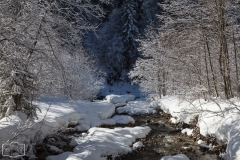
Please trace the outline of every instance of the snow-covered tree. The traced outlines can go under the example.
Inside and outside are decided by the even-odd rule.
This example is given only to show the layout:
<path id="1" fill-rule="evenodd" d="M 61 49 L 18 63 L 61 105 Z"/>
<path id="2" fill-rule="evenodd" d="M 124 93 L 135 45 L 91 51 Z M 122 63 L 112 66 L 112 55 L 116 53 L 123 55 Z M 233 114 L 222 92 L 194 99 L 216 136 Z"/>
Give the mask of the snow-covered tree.
<path id="1" fill-rule="evenodd" d="M 35 94 L 41 94 L 41 91 L 53 91 L 48 93 L 65 94 L 69 95 L 71 88 L 76 87 L 78 79 L 73 76 L 81 77 L 80 86 L 84 86 L 85 82 L 92 82 L 94 70 L 89 69 L 86 73 L 84 69 L 78 69 L 86 67 L 86 63 L 82 62 L 87 59 L 82 46 L 82 36 L 86 30 L 94 30 L 98 26 L 92 26 L 87 23 L 84 17 L 87 15 L 99 18 L 104 16 L 104 12 L 99 4 L 92 4 L 89 2 L 66 0 L 37 1 L 33 0 L 21 0 L 17 1 L 13 0 L 4 0 L 0 2 L 0 47 L 1 56 L 0 61 L 1 73 L 0 77 L 1 81 L 1 117 L 5 116 L 12 111 L 18 110 L 26 113 L 29 117 L 33 117 L 36 108 L 32 106 L 30 102 Z M 80 97 L 74 94 L 78 91 L 71 92 L 71 97 Z M 36 86 L 39 90 L 34 90 Z M 103 0 L 100 2 L 109 2 Z M 75 65 L 75 68 L 70 67 Z M 86 89 L 84 89 L 86 95 Z"/>
<path id="2" fill-rule="evenodd" d="M 139 30 L 137 22 L 137 9 L 138 5 L 137 1 L 133 0 L 124 0 L 121 7 L 121 19 L 122 27 L 121 25 L 122 34 L 121 32 L 122 39 L 124 46 L 123 51 L 126 58 L 127 64 L 126 63 L 126 67 L 128 70 L 135 61 L 139 54 L 138 49 L 137 51 L 138 43 L 136 40 L 139 33 Z"/>
<path id="3" fill-rule="evenodd" d="M 144 36 L 146 26 L 157 21 L 157 13 L 159 14 L 161 10 L 157 3 L 162 0 L 151 0 L 147 1 L 137 0 L 115 0 L 109 5 L 105 5 L 105 9 L 107 13 L 100 26 L 98 30 L 95 32 L 88 33 L 85 37 L 84 42 L 85 47 L 88 52 L 95 56 L 98 61 L 98 68 L 103 68 L 104 71 L 107 72 L 107 78 L 109 83 L 116 81 L 120 78 L 122 73 L 128 72 L 133 66 L 136 60 L 140 55 L 140 53 L 137 48 L 139 46 L 139 42 L 137 40 L 139 36 Z"/>
<path id="4" fill-rule="evenodd" d="M 158 32 L 151 27 L 147 30 L 146 37 L 148 38 L 139 40 L 141 44 L 139 48 L 139 49 L 142 53 L 141 57 L 138 58 L 135 65 L 134 69 L 129 73 L 129 77 L 133 80 L 134 83 L 140 84 L 143 93 L 148 93 L 149 95 L 154 94 L 156 94 L 161 97 L 162 95 L 166 95 L 166 84 L 165 80 L 166 73 L 165 68 L 167 67 L 165 62 L 166 58 L 165 55 L 165 51 L 162 47 L 160 43 L 159 38 L 160 38 Z"/>
<path id="5" fill-rule="evenodd" d="M 140 33 L 142 36 L 146 34 L 145 33 L 147 26 L 151 25 L 149 24 L 157 23 L 158 21 L 157 15 L 161 14 L 162 11 L 158 4 L 158 3 L 162 1 L 160 0 L 150 0 L 146 1 L 142 1 L 141 7 L 141 11 L 139 12 L 140 18 L 140 27 L 139 29 Z"/>
<path id="6" fill-rule="evenodd" d="M 169 93 L 188 94 L 202 96 L 209 94 L 218 97 L 219 95 L 228 99 L 232 97 L 234 93 L 232 87 L 235 86 L 235 94 L 239 85 L 237 83 L 233 85 L 230 77 L 238 77 L 238 67 L 237 63 L 238 53 L 237 47 L 239 43 L 237 39 L 239 35 L 235 35 L 238 29 L 237 17 L 239 11 L 236 3 L 222 0 L 212 1 L 199 0 L 195 1 L 179 0 L 169 1 L 167 0 L 160 4 L 163 9 L 163 13 L 158 16 L 160 20 L 159 26 L 153 28 L 157 31 L 155 37 L 151 34 L 146 37 L 152 41 L 145 40 L 141 41 L 141 51 L 151 53 L 150 59 L 143 59 L 141 61 L 146 61 L 141 66 L 148 66 L 149 60 L 153 58 L 154 62 L 158 59 L 156 55 L 164 52 L 164 61 L 163 66 L 167 69 L 164 83 L 162 83 L 160 79 L 158 83 L 166 84 L 167 92 Z M 157 88 L 157 83 L 150 83 L 148 85 L 153 85 L 152 88 Z M 158 65 L 151 65 L 150 68 L 154 66 L 157 70 Z M 159 41 L 158 45 L 154 46 L 156 40 Z M 153 75 L 157 81 L 158 74 Z M 138 67 L 140 61 L 138 59 L 137 65 Z M 138 68 L 136 67 L 132 73 Z M 142 54 L 146 55 L 147 53 Z"/>
<path id="7" fill-rule="evenodd" d="M 102 34 L 98 37 L 97 47 L 96 49 L 98 53 L 97 57 L 99 58 L 100 67 L 104 68 L 108 75 L 107 75 L 109 83 L 110 83 L 110 81 L 118 80 L 122 70 L 126 69 L 126 58 L 124 55 L 124 46 L 121 35 L 121 23 L 119 20 L 121 16 L 119 9 L 114 9 L 109 17 L 109 21 L 105 23 L 104 27 L 102 27 L 98 32 Z"/>
<path id="8" fill-rule="evenodd" d="M 91 36 L 85 41 L 87 48 L 97 57 L 100 67 L 104 69 L 107 73 L 107 78 L 109 83 L 119 80 L 122 72 L 127 71 L 131 68 L 139 54 L 138 49 L 137 51 L 138 43 L 136 40 L 139 34 L 139 21 L 138 23 L 139 15 L 139 7 L 142 3 L 140 1 L 128 0 L 123 1 L 115 1 L 113 4 L 116 6 L 113 6 L 111 12 L 108 14 L 107 19 L 97 32 L 97 37 L 98 38 L 94 39 L 92 34 L 88 34 Z"/>
<path id="9" fill-rule="evenodd" d="M 19 57 L 19 53 L 8 55 L 4 52 L 1 56 L 0 71 L 0 105 L 0 119 L 11 114 L 13 110 L 14 111 L 20 111 L 24 113 L 26 113 L 27 116 L 32 118 L 37 116 L 36 115 L 36 111 L 37 107 L 32 104 L 31 101 L 33 98 L 33 93 L 36 89 L 35 86 L 34 81 L 36 81 L 36 77 L 31 73 L 27 70 L 26 66 L 24 65 L 25 63 L 21 57 Z"/>
<path id="10" fill-rule="evenodd" d="M 235 2 L 231 1 L 220 0 L 212 1 L 201 0 L 195 1 L 180 1 L 176 0 L 171 2 L 167 1 L 161 5 L 165 10 L 165 14 L 160 17 L 163 22 L 165 26 L 166 32 L 166 37 L 172 37 L 168 35 L 174 34 L 175 38 L 176 39 L 171 47 L 175 46 L 177 50 L 181 49 L 175 44 L 179 44 L 180 40 L 188 39 L 188 43 L 185 48 L 185 53 L 189 53 L 189 47 L 196 47 L 195 52 L 202 50 L 200 55 L 194 55 L 201 60 L 203 59 L 200 57 L 206 57 L 208 52 L 209 66 L 206 58 L 202 65 L 198 67 L 198 71 L 199 83 L 204 84 L 209 91 L 212 91 L 210 81 L 209 82 L 208 68 L 210 68 L 210 72 L 212 76 L 212 79 L 214 87 L 215 96 L 219 96 L 219 90 L 224 93 L 226 99 L 228 99 L 233 97 L 232 85 L 231 81 L 230 62 L 230 53 L 232 49 L 229 47 L 232 42 L 228 40 L 232 37 L 227 26 L 231 26 L 229 22 L 230 18 L 238 13 L 234 6 L 238 6 Z M 197 29 L 199 34 L 194 37 L 198 38 L 194 40 L 190 39 L 189 33 L 196 31 Z M 205 78 L 201 78 L 203 73 L 207 73 L 206 78 L 208 82 L 208 88 L 205 84 Z M 206 67 L 205 72 L 203 72 L 204 69 L 200 67 L 205 65 Z M 235 18 L 234 22 L 237 22 L 237 18 Z M 205 53 L 205 56 L 202 56 L 202 53 Z M 213 64 L 219 64 L 218 65 L 213 66 Z M 169 30 L 172 33 L 168 33 Z M 216 76 L 217 73 L 220 76 Z M 220 77 L 217 80 L 216 77 Z M 187 34 L 182 34 L 187 32 Z M 215 61 L 214 63 L 211 61 Z"/>

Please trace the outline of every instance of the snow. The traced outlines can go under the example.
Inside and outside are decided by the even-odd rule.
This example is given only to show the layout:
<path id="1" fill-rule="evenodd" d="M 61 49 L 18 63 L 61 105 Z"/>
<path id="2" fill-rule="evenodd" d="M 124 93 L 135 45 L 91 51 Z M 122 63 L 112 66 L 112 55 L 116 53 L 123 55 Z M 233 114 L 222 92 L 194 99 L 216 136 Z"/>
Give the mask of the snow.
<path id="1" fill-rule="evenodd" d="M 135 96 L 133 95 L 128 94 L 130 95 L 118 95 L 110 94 L 112 95 L 107 95 L 106 98 L 107 102 L 110 102 L 116 104 L 120 104 L 125 103 L 129 101 L 133 101 L 135 98 Z"/>
<path id="2" fill-rule="evenodd" d="M 160 159 L 161 160 L 190 160 L 186 155 L 182 154 L 177 154 L 179 155 L 171 156 L 165 156 Z"/>
<path id="3" fill-rule="evenodd" d="M 193 131 L 193 129 L 189 129 L 188 128 L 184 129 L 180 132 L 185 133 L 189 136 L 191 136 Z"/>
<path id="4" fill-rule="evenodd" d="M 20 139 L 23 141 L 33 141 L 37 142 L 42 140 L 49 134 L 55 133 L 60 130 L 64 130 L 68 125 L 81 124 L 76 129 L 80 131 L 88 130 L 92 126 L 98 126 L 105 123 L 103 122 L 112 116 L 115 112 L 116 107 L 114 104 L 104 101 L 97 102 L 83 101 L 70 102 L 62 100 L 62 101 L 59 100 L 50 102 L 52 101 L 41 102 L 37 101 L 33 103 L 41 108 L 41 112 L 37 111 L 38 119 L 26 121 L 27 119 L 26 115 L 22 113 L 18 112 L 14 112 L 11 116 L 4 118 L 0 120 L 0 134 L 1 132 L 0 141 L 0 145 L 4 144 L 8 139 L 12 138 L 14 134 L 21 131 L 23 135 L 26 135 L 26 137 Z M 115 117 L 115 119 L 112 119 L 112 124 L 121 123 L 134 123 L 134 120 L 128 117 Z M 86 123 L 81 123 L 82 120 Z M 28 128 L 30 129 L 24 129 L 24 127 Z"/>
<path id="5" fill-rule="evenodd" d="M 90 129 L 90 126 L 85 124 L 79 124 L 81 125 L 77 125 L 75 128 L 76 130 L 81 132 L 82 131 L 86 131 Z"/>
<path id="6" fill-rule="evenodd" d="M 134 95 L 138 97 L 143 96 L 141 95 L 140 94 L 140 90 L 138 85 L 136 84 L 132 84 L 126 81 L 117 81 L 119 82 L 115 82 L 111 85 L 110 85 L 106 83 L 105 82 L 104 89 L 103 87 L 100 91 L 100 93 L 102 96 L 106 96 L 111 94 L 122 95 L 130 94 Z"/>
<path id="7" fill-rule="evenodd" d="M 41 134 L 40 139 L 42 139 L 47 135 L 55 132 L 60 129 L 64 129 L 70 124 L 75 124 L 77 123 L 81 125 L 75 128 L 79 131 L 84 131 L 88 130 L 91 126 L 100 126 L 102 121 L 110 117 L 115 113 L 115 108 L 117 107 L 113 104 L 105 101 L 94 102 L 86 101 L 78 101 L 70 103 L 71 102 L 65 101 L 61 101 L 59 102 L 35 102 L 35 104 L 39 106 L 41 110 L 41 112 L 37 112 L 38 116 L 40 120 L 44 118 L 45 114 L 47 116 L 46 117 L 44 121 L 44 124 L 39 134 L 40 136 Z"/>
<path id="8" fill-rule="evenodd" d="M 85 136 L 76 138 L 71 141 L 70 145 L 75 146 L 76 146 L 73 151 L 74 152 L 66 152 L 56 156 L 51 156 L 47 157 L 47 160 L 79 160 L 83 159 L 86 160 L 100 160 L 107 159 L 101 156 L 105 156 L 110 155 L 116 156 L 122 154 L 126 154 L 132 151 L 131 147 L 129 146 L 138 138 L 143 138 L 149 133 L 151 129 L 148 127 L 140 127 L 128 128 L 130 127 L 122 128 L 109 129 L 105 128 L 97 128 L 96 127 L 89 129 L 88 134 L 89 135 Z"/>
<path id="9" fill-rule="evenodd" d="M 176 118 L 172 117 L 172 119 L 171 117 L 169 121 L 174 124 L 177 124 L 178 122 Z"/>
<path id="10" fill-rule="evenodd" d="M 174 140 L 171 136 L 167 135 L 163 138 L 165 138 L 167 142 L 174 142 Z"/>
<path id="11" fill-rule="evenodd" d="M 183 146 L 182 148 L 185 150 L 191 150 L 192 148 L 192 146 L 186 146 L 188 147 Z"/>
<path id="12" fill-rule="evenodd" d="M 197 143 L 203 148 L 210 148 L 208 144 L 207 146 L 207 143 L 204 141 L 200 140 L 199 139 Z"/>
<path id="13" fill-rule="evenodd" d="M 140 148 L 144 147 L 143 143 L 140 141 L 136 142 L 133 144 L 133 145 L 132 149 L 135 150 L 139 148 Z"/>
<path id="14" fill-rule="evenodd" d="M 127 105 L 127 103 L 123 102 L 125 103 L 118 103 L 114 105 L 117 107 L 122 107 Z"/>
<path id="15" fill-rule="evenodd" d="M 181 99 L 175 96 L 167 96 L 159 100 L 159 105 L 160 107 L 163 111 L 172 115 L 172 117 L 177 117 L 177 119 L 172 121 L 176 123 L 182 122 L 189 123 L 192 118 L 194 117 L 194 112 L 193 114 L 189 114 L 189 111 L 192 111 L 190 110 L 195 109 L 193 105 L 192 105 L 186 101 L 181 101 Z M 197 115 L 196 113 L 195 115 Z"/>
<path id="16" fill-rule="evenodd" d="M 240 111 L 234 108 L 239 105 L 238 99 L 232 99 L 228 101 L 213 98 L 211 102 L 200 99 L 192 101 L 174 96 L 167 96 L 154 102 L 142 101 L 132 101 L 135 97 L 131 95 L 109 95 L 106 100 L 94 102 L 86 101 L 81 101 L 69 102 L 64 100 L 60 101 L 33 102 L 41 108 L 42 112 L 37 112 L 39 120 L 27 120 L 26 115 L 20 112 L 13 112 L 13 114 L 0 120 L 0 145 L 4 144 L 9 139 L 21 131 L 21 142 L 37 142 L 43 139 L 49 134 L 55 133 L 60 130 L 64 130 L 69 125 L 76 125 L 75 129 L 78 131 L 88 131 L 88 134 L 84 133 L 79 137 L 74 139 L 70 144 L 76 146 L 73 152 L 66 152 L 61 154 L 60 159 L 106 159 L 100 156 L 113 154 L 115 156 L 127 153 L 133 150 L 137 145 L 141 146 L 140 142 L 134 144 L 132 148 L 130 147 L 136 138 L 143 137 L 150 131 L 149 127 L 120 128 L 110 129 L 96 128 L 103 124 L 110 125 L 131 123 L 135 123 L 134 119 L 127 115 L 114 115 L 116 108 L 118 113 L 139 114 L 155 113 L 158 106 L 164 111 L 171 114 L 174 118 L 170 120 L 174 123 L 184 122 L 191 123 L 191 119 L 198 120 L 197 126 L 200 128 L 200 133 L 205 136 L 214 134 L 220 143 L 227 144 L 227 149 L 224 155 L 227 159 L 231 159 L 235 160 L 240 159 Z M 202 141 L 198 141 L 200 146 L 210 149 L 215 147 Z M 191 135 L 193 130 L 189 129 L 185 129 L 181 132 L 186 134 Z M 172 141 L 170 137 L 165 137 L 167 141 Z M 57 159 L 56 156 L 51 156 L 50 159 Z M 57 148 L 52 147 L 52 150 L 57 151 Z M 117 106 L 126 105 L 117 109 Z M 179 158 L 187 158 L 181 155 Z M 173 156 L 167 158 L 177 158 Z"/>
<path id="17" fill-rule="evenodd" d="M 71 145 L 76 146 L 73 152 L 64 152 L 56 159 L 104 159 L 103 155 L 113 155 L 125 154 L 132 151 L 135 148 L 130 147 L 137 138 L 142 138 L 146 136 L 151 129 L 148 127 L 120 128 L 111 129 L 101 128 L 96 128 L 103 124 L 110 125 L 133 123 L 136 121 L 131 117 L 127 115 L 117 115 L 113 116 L 117 107 L 130 103 L 131 105 L 135 103 L 127 102 L 136 98 L 132 95 L 110 95 L 106 100 L 94 102 L 86 101 L 79 101 L 69 102 L 64 99 L 50 100 L 46 98 L 46 101 L 38 101 L 32 102 L 41 109 L 41 112 L 37 110 L 38 119 L 28 121 L 26 115 L 20 112 L 15 112 L 10 116 L 0 120 L 0 145 L 4 144 L 9 139 L 21 131 L 24 136 L 18 137 L 22 143 L 41 142 L 47 135 L 55 133 L 60 130 L 64 130 L 70 125 L 75 126 L 75 131 L 88 131 L 88 134 L 84 133 L 79 137 L 72 140 Z M 51 150 L 59 153 L 63 151 L 55 146 L 49 146 Z M 137 102 L 138 105 L 150 104 L 149 103 Z M 54 159 L 58 156 L 52 156 L 48 159 Z M 134 147 L 138 144 L 140 148 L 141 143 L 135 143 Z M 146 105 L 141 108 L 148 107 L 148 105 Z M 15 140 L 19 142 L 19 139 Z"/>
<path id="18" fill-rule="evenodd" d="M 80 120 L 79 121 L 79 125 L 75 127 L 78 131 L 87 131 L 89 128 L 99 126 L 104 124 L 107 125 L 125 124 L 131 123 L 134 124 L 135 122 L 135 121 L 132 117 L 123 115 L 115 115 L 114 117 L 107 119 L 100 119 L 95 117 L 94 119 L 94 117 L 90 117 Z"/>
<path id="19" fill-rule="evenodd" d="M 197 143 L 201 146 L 199 147 L 210 149 L 208 150 L 212 150 L 215 146 L 211 145 L 213 144 L 206 145 L 208 144 L 204 141 L 200 140 L 199 139 Z"/>
<path id="20" fill-rule="evenodd" d="M 25 121 L 27 120 L 27 116 L 24 114 L 20 112 L 14 112 L 8 117 L 6 117 L 0 120 L 0 146 L 1 146 L 8 140 L 11 138 L 13 138 L 15 134 L 18 130 L 19 125 Z"/>
<path id="21" fill-rule="evenodd" d="M 121 124 L 125 124 L 130 123 L 134 124 L 135 122 L 135 121 L 132 117 L 128 116 L 121 115 L 117 115 L 112 118 L 116 123 Z"/>
<path id="22" fill-rule="evenodd" d="M 228 159 L 236 160 L 240 159 L 240 111 L 235 107 L 240 105 L 240 101 L 236 99 L 224 100 L 213 98 L 209 102 L 202 99 L 191 101 L 175 96 L 167 96 L 157 101 L 160 107 L 164 111 L 171 114 L 174 117 L 176 117 L 175 120 L 171 120 L 176 123 L 181 122 L 190 123 L 191 119 L 197 119 L 198 121 L 197 125 L 200 129 L 200 133 L 204 136 L 215 135 L 219 142 L 223 144 L 227 144 L 227 147 L 225 157 Z M 199 142 L 201 146 L 210 149 L 214 147 L 203 142 L 201 143 Z M 186 129 L 181 132 L 187 132 L 188 135 L 190 135 L 191 131 Z"/>
<path id="23" fill-rule="evenodd" d="M 229 159 L 237 160 L 240 159 L 240 122 L 239 124 L 240 118 L 240 114 L 238 111 L 237 113 L 233 113 L 228 115 L 220 122 L 221 124 L 218 129 L 216 135 L 223 141 L 227 141 L 226 157 Z"/>
<path id="24" fill-rule="evenodd" d="M 58 148 L 59 147 L 53 146 L 51 144 L 50 149 L 52 151 L 56 151 L 54 152 L 59 153 L 63 152 L 63 150 Z"/>
<path id="25" fill-rule="evenodd" d="M 202 139 L 198 140 L 197 142 L 199 145 L 204 144 L 206 144 L 206 142 L 201 140 Z"/>
<path id="26" fill-rule="evenodd" d="M 202 99 L 196 100 L 192 102 L 175 96 L 167 96 L 162 99 L 159 100 L 159 104 L 160 108 L 166 112 L 171 114 L 173 117 L 177 117 L 176 122 L 176 123 L 183 122 L 187 123 L 188 124 L 190 123 L 191 119 L 195 119 L 198 118 L 198 122 L 197 126 L 201 127 L 200 128 L 200 133 L 205 136 L 215 134 L 221 124 L 218 122 L 221 122 L 228 113 L 229 108 L 233 108 L 233 105 L 230 105 L 229 103 L 218 100 L 216 100 L 217 103 L 213 102 L 209 102 Z"/>
<path id="27" fill-rule="evenodd" d="M 152 114 L 156 113 L 155 106 L 151 104 L 153 103 L 151 103 L 146 101 L 131 101 L 130 103 L 129 101 L 125 107 L 118 108 L 117 111 L 120 114 L 127 113 L 125 114 L 136 115 L 148 114 Z"/>

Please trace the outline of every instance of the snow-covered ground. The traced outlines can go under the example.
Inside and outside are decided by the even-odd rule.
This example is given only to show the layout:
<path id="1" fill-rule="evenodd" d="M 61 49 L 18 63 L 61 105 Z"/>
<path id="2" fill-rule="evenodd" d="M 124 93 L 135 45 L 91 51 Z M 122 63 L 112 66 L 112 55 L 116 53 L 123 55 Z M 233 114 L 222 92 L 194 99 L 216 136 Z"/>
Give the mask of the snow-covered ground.
<path id="1" fill-rule="evenodd" d="M 132 148 L 129 146 L 138 138 L 143 138 L 149 133 L 151 129 L 148 127 L 120 128 L 111 129 L 101 128 L 95 128 L 95 127 L 88 130 L 88 134 L 85 134 L 81 137 L 76 138 L 71 141 L 70 145 L 75 146 L 76 146 L 73 151 L 74 152 L 66 152 L 56 156 L 50 156 L 46 159 L 49 160 L 83 160 L 81 159 L 88 160 L 104 160 L 107 158 L 102 156 L 112 155 L 114 157 L 122 154 L 126 154 L 132 151 Z"/>
<path id="2" fill-rule="evenodd" d="M 212 101 L 207 101 L 200 99 L 193 101 L 189 101 L 189 100 L 174 96 L 167 96 L 157 101 L 160 107 L 164 111 L 171 114 L 175 118 L 171 118 L 172 123 L 176 123 L 181 122 L 190 123 L 190 120 L 196 118 L 198 121 L 197 125 L 200 129 L 200 133 L 205 136 L 210 135 L 216 135 L 216 137 L 220 143 L 227 143 L 226 157 L 227 159 L 236 160 L 240 159 L 240 111 L 235 107 L 240 105 L 240 101 L 236 99 L 232 99 L 229 101 L 225 101 L 218 99 L 212 99 Z M 185 130 L 182 132 L 187 132 L 188 135 L 191 135 L 191 130 Z"/>
<path id="3" fill-rule="evenodd" d="M 98 102 L 82 101 L 77 101 L 73 103 L 70 103 L 66 101 L 61 101 L 59 102 L 34 102 L 35 105 L 39 106 L 41 112 L 37 111 L 38 118 L 37 120 L 27 121 L 25 120 L 27 119 L 25 115 L 19 112 L 15 112 L 11 116 L 4 118 L 0 120 L 0 133 L 4 136 L 0 136 L 0 145 L 4 144 L 8 139 L 10 139 L 21 130 L 21 134 L 26 136 L 25 141 L 33 140 L 40 141 L 44 138 L 49 134 L 56 133 L 57 131 L 65 129 L 69 124 L 80 124 L 76 127 L 79 131 L 79 127 L 82 130 L 87 130 L 91 127 L 99 126 L 99 125 L 107 123 L 108 124 L 115 124 L 119 122 L 129 123 L 128 122 L 134 123 L 133 119 L 127 116 L 123 117 L 114 117 L 109 119 L 115 112 L 116 105 L 105 101 Z"/>
<path id="4" fill-rule="evenodd" d="M 121 107 L 117 109 L 117 112 L 121 114 L 124 113 L 132 115 L 137 115 L 152 114 L 156 113 L 156 110 L 155 110 L 157 106 L 156 105 L 146 101 L 132 101 L 128 103 L 127 103 L 125 107 Z"/>
<path id="5" fill-rule="evenodd" d="M 138 85 L 136 84 L 132 84 L 129 82 L 127 82 L 123 80 L 124 81 L 115 82 L 114 84 L 110 85 L 106 83 L 105 83 L 104 87 L 100 90 L 101 95 L 103 96 L 112 95 L 110 94 L 118 95 L 122 95 L 131 94 L 137 96 L 135 97 L 140 97 L 144 96 L 140 94 L 140 89 Z"/>
<path id="6" fill-rule="evenodd" d="M 69 102 L 63 99 L 51 100 L 45 99 L 45 101 L 37 101 L 33 103 L 41 108 L 41 112 L 37 111 L 38 119 L 36 120 L 28 120 L 25 114 L 19 112 L 15 112 L 10 116 L 0 120 L 0 145 L 4 144 L 9 140 L 16 141 L 20 143 L 39 142 L 49 134 L 56 133 L 57 131 L 66 129 L 68 125 L 76 125 L 76 131 L 88 131 L 88 134 L 83 135 L 83 136 L 72 140 L 71 145 L 76 146 L 73 152 L 62 153 L 61 155 L 48 157 L 48 159 L 75 159 L 100 159 L 107 159 L 100 156 L 109 155 L 113 155 L 125 154 L 133 150 L 137 146 L 130 147 L 136 139 L 145 137 L 151 129 L 148 127 L 120 128 L 111 129 L 95 128 L 96 127 L 105 124 L 111 125 L 120 124 L 135 123 L 135 121 L 132 117 L 125 115 L 117 115 L 113 116 L 118 105 L 135 99 L 135 96 L 131 95 L 108 95 L 106 100 L 94 102 L 86 101 L 81 101 Z M 59 150 L 56 146 L 52 146 L 52 150 Z M 16 139 L 12 138 L 16 136 Z"/>
<path id="7" fill-rule="evenodd" d="M 143 143 L 140 141 L 136 142 L 133 144 L 133 145 L 132 149 L 135 150 L 139 148 L 140 148 L 144 147 Z"/>
<path id="8" fill-rule="evenodd" d="M 189 160 L 189 159 L 186 155 L 182 154 L 177 154 L 179 155 L 171 156 L 165 156 L 160 159 L 161 160 Z"/>
<path id="9" fill-rule="evenodd" d="M 114 104 L 122 104 L 126 103 L 130 101 L 132 101 L 136 98 L 135 97 L 134 95 L 118 95 L 110 94 L 112 95 L 107 95 L 106 97 L 106 101 Z"/>
<path id="10" fill-rule="evenodd" d="M 19 112 L 15 112 L 10 116 L 0 120 L 0 145 L 4 144 L 7 140 L 12 139 L 16 136 L 24 143 L 31 141 L 40 141 L 49 134 L 55 133 L 60 130 L 64 130 L 69 125 L 76 125 L 76 131 L 89 131 L 78 138 L 73 138 L 70 145 L 76 146 L 73 152 L 65 152 L 60 155 L 47 157 L 50 159 L 106 159 L 101 156 L 111 155 L 116 156 L 120 154 L 125 154 L 137 148 L 143 146 L 142 142 L 132 143 L 138 138 L 144 137 L 150 132 L 150 127 L 118 128 L 113 129 L 95 128 L 103 124 L 113 125 L 117 124 L 135 123 L 134 119 L 126 115 L 114 115 L 116 109 L 118 113 L 137 114 L 155 113 L 157 106 L 174 117 L 170 119 L 173 123 L 183 122 L 190 123 L 192 118 L 198 120 L 197 124 L 200 128 L 200 133 L 205 136 L 215 134 L 219 142 L 228 144 L 225 157 L 235 160 L 240 159 L 240 112 L 235 106 L 239 106 L 239 102 L 236 98 L 229 101 L 222 101 L 219 99 L 214 99 L 210 102 L 202 99 L 191 101 L 174 96 L 167 96 L 155 102 L 139 101 L 132 101 L 136 97 L 132 95 L 108 95 L 105 100 L 95 102 L 85 101 L 81 101 L 69 102 L 65 100 L 49 101 L 38 101 L 33 102 L 40 107 L 42 112 L 37 112 L 39 120 L 28 120 L 25 114 Z M 162 159 L 187 159 L 184 154 L 174 156 L 162 157 Z M 199 141 L 199 145 L 204 145 L 211 150 L 212 145 L 207 145 L 204 141 Z M 182 133 L 192 134 L 192 130 L 186 128 Z M 52 146 L 56 151 L 59 148 Z M 127 106 L 117 108 L 117 107 L 125 105 Z"/>

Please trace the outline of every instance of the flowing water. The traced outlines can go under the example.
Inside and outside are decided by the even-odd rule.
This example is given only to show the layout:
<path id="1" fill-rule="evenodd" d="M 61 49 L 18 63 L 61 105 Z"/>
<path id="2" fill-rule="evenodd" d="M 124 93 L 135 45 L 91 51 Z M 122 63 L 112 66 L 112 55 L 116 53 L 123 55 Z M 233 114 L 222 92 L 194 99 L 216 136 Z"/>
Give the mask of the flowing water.
<path id="1" fill-rule="evenodd" d="M 221 150 L 225 149 L 219 146 L 218 145 L 218 149 L 210 151 L 207 149 L 201 148 L 196 142 L 198 138 L 194 137 L 191 137 L 181 133 L 181 129 L 185 125 L 178 126 L 180 125 L 173 125 L 169 123 L 170 115 L 164 113 L 159 109 L 156 114 L 152 115 L 146 115 L 132 116 L 135 120 L 135 124 L 118 124 L 114 126 L 108 125 L 103 125 L 100 127 L 109 128 L 122 127 L 126 127 L 143 126 L 148 125 L 152 130 L 147 137 L 142 139 L 138 139 L 137 141 L 143 141 L 144 147 L 136 150 L 126 155 L 122 155 L 118 157 L 112 157 L 111 155 L 107 156 L 108 160 L 114 159 L 119 160 L 160 160 L 162 156 L 181 154 L 181 153 L 186 155 L 192 160 L 216 160 L 220 159 L 218 156 Z M 38 160 L 44 159 L 51 154 L 41 148 L 37 154 Z M 69 132 L 63 133 L 77 136 L 79 133 Z M 69 148 L 63 151 L 72 151 L 73 148 Z"/>
<path id="2" fill-rule="evenodd" d="M 147 137 L 143 139 L 139 139 L 145 146 L 145 147 L 137 150 L 127 155 L 123 155 L 114 159 L 119 160 L 160 160 L 164 156 L 180 154 L 184 154 L 188 156 L 192 160 L 216 160 L 220 159 L 219 154 L 221 149 L 224 149 L 219 146 L 219 149 L 217 149 L 210 151 L 207 149 L 202 148 L 196 143 L 197 138 L 188 136 L 181 133 L 180 126 L 169 124 L 170 115 L 164 113 L 160 110 L 158 110 L 157 114 L 153 115 L 135 116 L 131 116 L 136 120 L 134 126 L 149 125 L 152 130 Z M 108 158 L 111 159 L 111 157 Z"/>

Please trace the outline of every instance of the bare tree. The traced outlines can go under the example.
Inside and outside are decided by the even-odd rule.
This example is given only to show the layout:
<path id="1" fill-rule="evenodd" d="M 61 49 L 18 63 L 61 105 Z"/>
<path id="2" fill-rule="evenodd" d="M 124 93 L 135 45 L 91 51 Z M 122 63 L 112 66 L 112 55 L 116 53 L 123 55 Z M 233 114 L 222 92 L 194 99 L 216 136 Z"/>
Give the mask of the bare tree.
<path id="1" fill-rule="evenodd" d="M 30 102 L 36 94 L 47 93 L 64 94 L 70 97 L 81 97 L 73 88 L 81 90 L 81 88 L 76 87 L 77 81 L 81 79 L 82 86 L 86 84 L 91 88 L 88 90 L 93 90 L 94 86 L 98 85 L 98 79 L 93 76 L 95 74 L 91 67 L 90 61 L 88 61 L 81 44 L 83 35 L 86 30 L 95 30 L 97 26 L 93 26 L 89 25 L 84 16 L 90 16 L 99 18 L 104 16 L 104 12 L 99 4 L 94 5 L 86 1 L 58 0 L 43 1 L 27 0 L 21 0 L 17 1 L 13 0 L 4 0 L 0 2 L 0 62 L 1 72 L 0 76 L 1 82 L 1 96 L 0 105 L 2 117 L 10 113 L 10 110 L 14 111 L 18 110 L 28 114 L 30 117 L 34 117 L 35 108 Z M 86 95 L 86 88 L 78 92 Z M 48 86 L 54 86 L 55 90 L 50 90 Z M 108 0 L 102 0 L 101 3 L 108 3 Z M 96 84 L 96 85 L 90 85 L 90 82 Z M 90 94 L 85 97 L 91 97 Z M 90 63 L 84 62 L 85 60 Z"/>
<path id="2" fill-rule="evenodd" d="M 229 99 L 233 97 L 236 92 L 238 93 L 238 70 L 237 57 L 238 59 L 237 47 L 238 41 L 235 34 L 238 26 L 237 21 L 237 15 L 239 12 L 234 1 L 214 0 L 209 1 L 203 0 L 192 1 L 182 0 L 174 0 L 172 1 L 166 0 L 160 4 L 164 11 L 162 15 L 159 15 L 160 25 L 155 28 L 157 36 L 147 35 L 151 40 L 153 45 L 155 40 L 159 41 L 156 46 L 151 45 L 151 53 L 146 49 L 150 47 L 141 41 L 141 50 L 145 50 L 149 53 L 148 57 L 156 59 L 155 54 L 164 53 L 164 61 L 163 65 L 167 74 L 164 79 L 167 83 L 161 82 L 161 78 L 157 80 L 162 84 L 167 84 L 168 93 L 174 93 L 190 95 L 199 97 L 203 96 L 206 97 L 206 93 L 216 97 L 220 96 Z M 232 77 L 236 77 L 237 85 L 233 85 L 232 81 Z M 234 69 L 230 64 L 230 62 L 236 63 Z M 162 62 L 156 64 L 157 67 Z M 158 77 L 156 73 L 155 75 L 156 79 Z M 160 47 L 162 51 L 158 51 Z M 145 81 L 145 79 L 140 80 Z"/>

